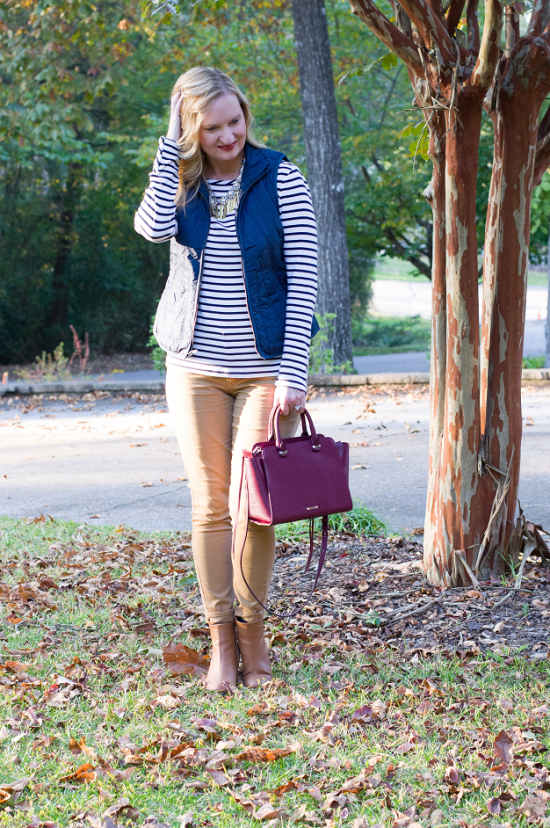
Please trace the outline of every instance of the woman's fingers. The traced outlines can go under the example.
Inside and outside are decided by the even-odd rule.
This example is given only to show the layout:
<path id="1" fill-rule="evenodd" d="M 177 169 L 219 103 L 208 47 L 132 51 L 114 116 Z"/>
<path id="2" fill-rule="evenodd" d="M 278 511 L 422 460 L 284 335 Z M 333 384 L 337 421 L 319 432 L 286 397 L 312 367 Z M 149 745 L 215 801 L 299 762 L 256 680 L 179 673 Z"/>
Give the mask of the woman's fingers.
<path id="1" fill-rule="evenodd" d="M 305 393 L 298 389 L 278 386 L 275 393 L 274 404 L 280 404 L 281 412 L 285 417 L 291 410 L 296 410 L 303 411 L 305 407 Z"/>
<path id="2" fill-rule="evenodd" d="M 167 134 L 167 137 L 177 142 L 181 135 L 181 126 L 180 109 L 182 98 L 182 94 L 179 92 L 171 97 L 171 106 L 170 121 Z"/>

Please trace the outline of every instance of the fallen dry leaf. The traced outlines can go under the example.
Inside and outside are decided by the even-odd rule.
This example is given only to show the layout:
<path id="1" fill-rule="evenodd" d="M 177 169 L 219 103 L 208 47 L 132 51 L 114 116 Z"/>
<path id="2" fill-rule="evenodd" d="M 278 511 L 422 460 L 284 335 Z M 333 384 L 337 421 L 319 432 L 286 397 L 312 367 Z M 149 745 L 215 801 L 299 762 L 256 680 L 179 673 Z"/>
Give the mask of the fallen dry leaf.
<path id="1" fill-rule="evenodd" d="M 501 805 L 500 801 L 498 797 L 492 797 L 487 803 L 487 808 L 490 813 L 494 815 L 500 814 L 501 810 Z"/>
<path id="2" fill-rule="evenodd" d="M 199 652 L 180 643 L 168 645 L 163 651 L 162 655 L 167 668 L 172 675 L 179 675 L 183 674 L 195 676 L 199 676 L 205 674 L 208 669 L 209 663 Z"/>
<path id="3" fill-rule="evenodd" d="M 295 751 L 294 746 L 280 749 L 267 749 L 256 747 L 248 748 L 234 757 L 234 761 L 263 762 L 272 762 L 289 755 Z"/>
<path id="4" fill-rule="evenodd" d="M 396 752 L 404 755 L 411 751 L 415 749 L 415 744 L 410 742 L 408 742 L 398 746 L 395 750 Z"/>
<path id="5" fill-rule="evenodd" d="M 512 752 L 513 740 L 506 731 L 501 730 L 497 735 L 495 739 L 494 746 L 496 757 L 508 766 L 512 760 Z"/>
<path id="6" fill-rule="evenodd" d="M 229 785 L 231 781 L 222 771 L 218 770 L 213 770 L 207 769 L 206 772 L 212 779 L 215 784 L 221 787 Z"/>
<path id="7" fill-rule="evenodd" d="M 89 756 L 94 756 L 94 750 L 86 745 L 85 737 L 82 737 L 78 740 L 72 737 L 71 736 L 69 744 L 69 749 L 73 755 L 77 755 L 83 753 Z"/>
<path id="8" fill-rule="evenodd" d="M 74 783 L 78 784 L 92 782 L 97 779 L 97 773 L 94 767 L 90 762 L 82 765 L 74 772 L 59 779 L 59 783 Z"/>
<path id="9" fill-rule="evenodd" d="M 535 822 L 539 822 L 545 817 L 548 801 L 534 793 L 527 796 L 522 805 L 518 807 L 516 813 L 524 815 L 529 823 Z"/>
<path id="10" fill-rule="evenodd" d="M 2 668 L 7 670 L 15 674 L 20 673 L 24 673 L 29 669 L 30 665 L 26 664 L 16 661 L 7 661 L 3 664 L 0 663 L 0 669 Z"/>
<path id="11" fill-rule="evenodd" d="M 8 801 L 12 799 L 18 799 L 23 790 L 29 785 L 32 780 L 32 777 L 26 777 L 14 781 L 16 782 L 0 784 L 0 804 Z"/>
<path id="12" fill-rule="evenodd" d="M 103 813 L 103 817 L 124 816 L 125 818 L 134 820 L 139 817 L 139 811 L 131 806 L 129 800 L 126 798 L 121 798 L 120 800 L 110 807 Z"/>
<path id="13" fill-rule="evenodd" d="M 168 694 L 164 694 L 159 696 L 155 698 L 156 705 L 161 707 L 166 710 L 173 710 L 181 705 L 181 700 L 173 695 Z"/>
<path id="14" fill-rule="evenodd" d="M 269 803 L 264 803 L 256 810 L 253 813 L 254 818 L 261 821 L 267 819 L 276 819 L 281 818 L 284 812 L 283 810 L 276 807 Z"/>
<path id="15" fill-rule="evenodd" d="M 343 793 L 357 793 L 369 785 L 368 774 L 364 768 L 359 775 L 348 780 L 343 784 L 340 790 Z"/>

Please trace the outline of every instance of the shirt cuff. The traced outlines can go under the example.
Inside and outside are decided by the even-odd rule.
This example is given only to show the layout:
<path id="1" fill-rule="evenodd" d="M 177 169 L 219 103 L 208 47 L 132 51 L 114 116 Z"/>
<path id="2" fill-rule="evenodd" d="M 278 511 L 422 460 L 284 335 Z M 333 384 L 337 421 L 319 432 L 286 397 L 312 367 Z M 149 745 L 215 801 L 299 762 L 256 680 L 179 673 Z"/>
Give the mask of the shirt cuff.
<path id="1" fill-rule="evenodd" d="M 282 387 L 293 388 L 303 392 L 307 392 L 307 383 L 298 378 L 291 380 L 283 378 L 278 378 L 275 382 L 275 387 Z"/>

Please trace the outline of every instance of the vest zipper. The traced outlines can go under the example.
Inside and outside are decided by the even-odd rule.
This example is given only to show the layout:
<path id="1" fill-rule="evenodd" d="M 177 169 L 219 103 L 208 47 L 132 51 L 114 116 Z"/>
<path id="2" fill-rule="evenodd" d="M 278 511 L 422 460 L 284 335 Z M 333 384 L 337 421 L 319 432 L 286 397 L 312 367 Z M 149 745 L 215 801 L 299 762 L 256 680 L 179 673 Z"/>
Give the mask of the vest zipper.
<path id="1" fill-rule="evenodd" d="M 239 214 L 237 208 L 237 214 L 235 218 L 237 238 L 241 252 L 241 259 L 243 275 L 243 284 L 245 296 L 245 301 L 248 315 L 254 339 L 254 345 L 256 352 L 261 359 L 262 357 L 257 346 L 256 334 L 252 320 L 249 305 L 246 284 L 246 275 L 244 259 L 242 246 L 239 227 L 238 218 Z M 244 194 L 241 202 L 247 194 L 248 190 Z"/>
<path id="2" fill-rule="evenodd" d="M 200 255 L 199 273 L 197 281 L 197 286 L 195 295 L 194 308 L 194 313 L 192 330 L 191 341 L 187 356 L 194 355 L 192 354 L 197 353 L 197 349 L 193 349 L 192 345 L 193 341 L 195 327 L 198 314 L 198 304 L 201 280 L 202 276 L 203 269 L 204 253 L 204 247 Z"/>

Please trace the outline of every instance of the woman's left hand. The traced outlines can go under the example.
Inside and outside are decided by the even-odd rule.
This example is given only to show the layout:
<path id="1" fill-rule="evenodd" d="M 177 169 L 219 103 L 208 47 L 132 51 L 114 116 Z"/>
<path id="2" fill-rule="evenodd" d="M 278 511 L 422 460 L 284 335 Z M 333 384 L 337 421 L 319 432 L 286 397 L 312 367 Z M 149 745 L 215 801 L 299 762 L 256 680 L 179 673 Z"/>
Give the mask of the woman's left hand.
<path id="1" fill-rule="evenodd" d="M 286 416 L 292 410 L 303 411 L 305 407 L 306 395 L 303 391 L 291 387 L 277 386 L 275 389 L 274 402 L 274 406 L 279 404 L 281 409 L 281 413 Z"/>

